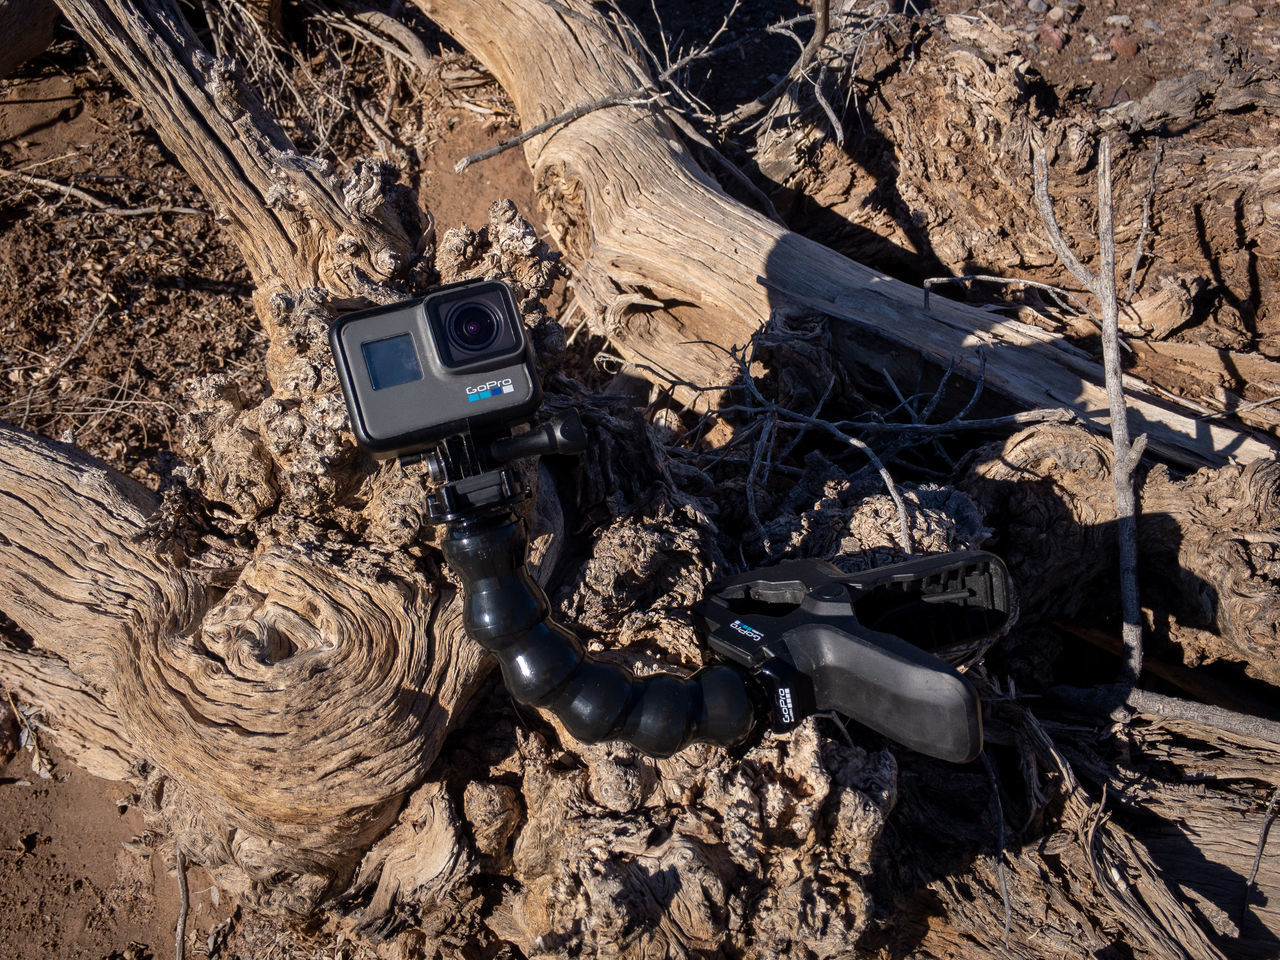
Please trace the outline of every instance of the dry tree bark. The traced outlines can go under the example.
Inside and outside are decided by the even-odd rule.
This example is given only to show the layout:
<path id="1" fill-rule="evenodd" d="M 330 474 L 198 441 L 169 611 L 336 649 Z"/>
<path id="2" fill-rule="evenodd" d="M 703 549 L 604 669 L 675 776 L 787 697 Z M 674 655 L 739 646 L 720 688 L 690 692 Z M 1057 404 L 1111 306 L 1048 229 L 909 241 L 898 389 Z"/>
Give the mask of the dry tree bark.
<path id="1" fill-rule="evenodd" d="M 1113 951 L 1151 960 L 1273 956 L 1280 939 L 1280 911 L 1260 893 L 1280 884 L 1280 863 L 1263 857 L 1251 891 L 1248 884 L 1269 793 L 1256 786 L 1273 782 L 1276 747 L 1185 722 L 1138 723 L 1082 738 L 1076 717 L 1065 716 L 1053 724 L 1012 703 L 995 706 L 987 734 L 1011 762 L 1020 763 L 1023 783 L 1008 787 L 1014 803 L 1025 789 L 1025 822 L 1010 819 L 1013 836 L 1000 857 L 1003 877 L 993 855 L 973 853 L 989 846 L 995 830 L 988 817 L 955 818 L 943 805 L 974 793 L 973 776 L 954 771 L 921 771 L 934 777 L 933 790 L 910 792 L 904 782 L 894 837 L 884 852 L 888 859 L 907 854 L 895 844 L 934 835 L 936 848 L 900 869 L 914 877 L 916 889 L 891 905 L 876 956 L 962 957 L 997 956 L 1035 960 L 1047 956 L 1109 955 Z M 955 833 L 940 837 L 937 823 L 945 816 Z M 1169 775 L 1169 768 L 1182 772 L 1185 782 Z"/>
<path id="2" fill-rule="evenodd" d="M 189 857 L 209 865 L 219 884 L 253 902 L 305 911 L 352 875 L 355 858 L 394 821 L 401 797 L 422 779 L 456 709 L 465 702 L 480 659 L 441 606 L 439 590 L 406 560 L 318 538 L 259 549 L 224 591 L 158 545 L 146 524 L 159 505 L 147 491 L 69 449 L 4 427 L 0 491 L 4 520 L 0 543 L 0 605 L 38 644 L 30 654 L 6 649 L 1 660 L 4 686 L 47 713 L 59 742 L 78 763 L 97 775 L 145 782 L 144 795 Z"/>
<path id="3" fill-rule="evenodd" d="M 165 0 L 137 4 L 100 0 L 66 0 L 60 8 L 81 37 L 147 111 L 160 137 L 206 196 L 222 226 L 228 229 L 245 258 L 256 285 L 255 304 L 270 333 L 275 312 L 267 305 L 272 294 L 324 286 L 337 299 L 387 300 L 418 257 L 423 228 L 421 213 L 403 188 L 395 188 L 395 172 L 382 163 L 361 163 L 341 182 L 327 164 L 300 154 L 227 62 L 217 60 L 202 49 L 175 5 Z"/>
<path id="4" fill-rule="evenodd" d="M 1055 197 L 1068 239 L 1081 242 L 1082 259 L 1097 273 L 1092 212 L 1099 131 L 1108 130 L 1117 148 L 1115 172 L 1117 254 L 1124 272 L 1145 231 L 1135 291 L 1121 311 L 1121 328 L 1136 338 L 1137 359 L 1129 371 L 1152 387 L 1200 402 L 1207 412 L 1235 411 L 1247 425 L 1275 432 L 1278 420 L 1271 405 L 1248 406 L 1274 396 L 1274 359 L 1280 352 L 1275 302 L 1280 270 L 1280 82 L 1272 65 L 1226 46 L 1216 51 L 1209 66 L 1157 84 L 1142 100 L 1119 103 L 1100 118 L 1060 95 L 1052 110 L 1046 106 L 1050 92 L 1012 36 L 992 23 L 951 16 L 942 21 L 912 21 L 889 26 L 863 47 L 856 78 L 862 135 L 840 148 L 827 139 L 824 128 L 801 119 L 765 132 L 757 158 L 762 172 L 778 185 L 772 199 L 785 214 L 820 224 L 815 237 L 857 260 L 874 260 L 911 274 L 945 276 L 979 273 L 1008 279 L 998 294 L 1014 302 L 1017 278 L 1082 289 L 1054 255 L 1031 201 L 1031 144 L 1041 145 L 1051 162 Z M 1027 306 L 1019 317 L 1084 339 L 1097 336 L 1086 316 L 1071 317 L 1042 297 L 1057 325 Z M 1151 230 L 1144 229 L 1143 208 L 1149 199 Z"/>
<path id="5" fill-rule="evenodd" d="M 1087 356 L 1046 331 L 935 297 L 926 309 L 920 292 L 790 231 L 726 196 L 695 160 L 657 107 L 662 94 L 621 33 L 597 8 L 583 0 L 421 0 L 419 7 L 481 60 L 513 99 L 526 129 L 586 104 L 610 103 L 527 141 L 524 147 L 558 241 L 577 264 L 573 289 L 622 356 L 655 381 L 674 384 L 681 399 L 696 389 L 730 384 L 738 371 L 714 345 L 743 346 L 772 311 L 816 312 L 850 322 L 974 377 L 985 358 L 986 384 L 1032 407 L 1060 403 L 1103 430 L 1109 420 L 1101 372 Z M 1158 401 L 1134 382 L 1128 384 L 1134 433 L 1149 433 L 1152 449 L 1195 466 L 1272 456 L 1274 447 L 1219 424 L 1199 422 Z M 635 102 L 616 103 L 633 92 Z"/>
<path id="6" fill-rule="evenodd" d="M 162 138 L 205 194 L 243 252 L 257 284 L 255 303 L 269 335 L 270 400 L 246 410 L 230 377 L 214 378 L 196 386 L 181 439 L 197 513 L 179 497 L 163 503 L 72 452 L 5 427 L 0 540 L 0 606 L 32 637 L 33 651 L 4 651 L 4 683 L 61 720 L 58 743 L 91 770 L 143 784 L 143 800 L 189 858 L 207 864 L 220 884 L 252 903 L 304 913 L 347 887 L 366 848 L 393 822 L 407 792 L 421 780 L 483 670 L 431 563 L 399 549 L 416 532 L 422 477 L 371 473 L 341 434 L 346 418 L 324 347 L 327 324 L 342 303 L 396 300 L 427 243 L 421 211 L 385 165 L 359 163 L 345 181 L 296 151 L 232 70 L 202 51 L 174 6 L 96 1 L 62 4 L 70 21 L 149 113 Z M 201 497 L 220 518 L 221 530 L 198 517 Z"/>
<path id="7" fill-rule="evenodd" d="M 345 892 L 371 897 L 357 921 L 411 918 L 422 941 L 517 945 L 526 954 L 614 950 L 628 956 L 724 950 L 754 957 L 846 954 L 870 922 L 867 875 L 896 787 L 894 758 L 821 737 L 815 719 L 788 738 L 767 737 L 740 759 L 709 749 L 660 763 L 602 748 L 568 751 L 547 735 L 476 724 L 433 766 L 448 731 L 472 700 L 484 666 L 459 629 L 456 603 L 421 540 L 421 472 L 372 468 L 341 436 L 344 416 L 324 347 L 324 329 L 336 308 L 393 299 L 412 286 L 430 240 L 416 207 L 383 165 L 358 164 L 346 180 L 297 153 L 228 66 L 200 51 L 172 4 L 61 0 L 68 18 L 151 114 L 158 130 L 236 238 L 259 286 L 255 301 L 269 336 L 270 400 L 248 408 L 232 380 L 214 377 L 195 387 L 180 443 L 192 496 L 162 501 L 63 447 L 4 427 L 0 434 L 0 605 L 32 638 L 32 649 L 0 652 L 0 679 L 56 719 L 61 744 L 93 771 L 132 778 L 181 851 L 250 903 L 305 913 Z M 631 359 L 689 384 L 712 385 L 724 378 L 720 355 L 689 340 L 743 344 L 773 306 L 796 305 L 886 327 L 926 316 L 902 286 L 781 230 L 725 197 L 651 110 L 619 105 L 532 140 L 528 150 L 567 251 L 582 261 L 577 291 Z M 639 669 L 698 656 L 687 605 L 704 589 L 718 554 L 706 503 L 681 490 L 643 422 L 588 410 L 598 447 L 582 485 L 615 512 L 568 603 Z M 648 82 L 614 29 L 587 3 L 448 2 L 422 5 L 487 62 L 516 98 L 525 122 Z M 894 551 L 885 521 L 893 506 L 822 476 L 812 499 L 778 498 L 771 536 L 812 553 Z M 446 236 L 438 260 L 444 280 L 478 272 L 510 278 L 541 330 L 536 300 L 554 271 L 530 227 L 500 207 L 482 236 Z M 953 490 L 913 491 L 918 540 L 934 549 L 976 545 L 982 526 Z M 1045 338 L 961 308 L 937 305 L 925 350 L 949 359 L 982 316 L 980 339 L 1017 334 L 1029 357 Z M 541 484 L 540 550 L 565 526 L 554 491 Z M 514 877 L 497 902 L 485 873 Z M 1028 370 L 1003 366 L 1006 386 Z M 655 610 L 626 618 L 644 598 Z"/>
<path id="8" fill-rule="evenodd" d="M 1280 465 L 1269 459 L 1244 466 L 1204 469 L 1178 480 L 1163 466 L 1152 467 L 1139 482 L 1139 563 L 1146 627 L 1156 639 L 1174 642 L 1188 666 L 1219 660 L 1241 664 L 1247 674 L 1280 685 L 1280 566 L 1276 563 L 1280 510 Z M 1113 453 L 1106 442 L 1077 427 L 1044 424 L 976 453 L 975 465 L 960 486 L 976 500 L 991 526 L 1005 533 L 995 547 L 1009 563 L 1020 586 L 1024 622 L 1072 618 L 1095 606 L 1115 567 L 1115 500 L 1110 490 Z"/>

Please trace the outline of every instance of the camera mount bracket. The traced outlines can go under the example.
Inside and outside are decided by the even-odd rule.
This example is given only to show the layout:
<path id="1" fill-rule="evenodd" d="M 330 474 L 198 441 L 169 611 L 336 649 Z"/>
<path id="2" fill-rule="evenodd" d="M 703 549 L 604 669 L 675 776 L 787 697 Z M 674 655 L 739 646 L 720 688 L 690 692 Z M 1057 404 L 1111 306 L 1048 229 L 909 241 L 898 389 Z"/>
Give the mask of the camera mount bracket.
<path id="1" fill-rule="evenodd" d="M 698 740 L 731 747 L 746 740 L 760 715 L 776 730 L 785 731 L 819 710 L 834 710 L 920 752 L 957 763 L 975 759 L 982 744 L 980 703 L 972 685 L 952 666 L 907 639 L 970 645 L 1006 631 L 1016 613 L 1006 571 L 997 557 L 977 551 L 923 557 L 850 576 L 824 561 L 797 561 L 745 572 L 725 582 L 700 607 L 710 647 L 724 659 L 686 678 L 664 673 L 637 678 L 624 667 L 592 658 L 576 635 L 551 617 L 548 600 L 526 567 L 528 531 L 513 508 L 528 495 L 507 463 L 519 457 L 579 452 L 587 440 L 576 411 L 571 410 L 527 433 L 480 441 L 468 434 L 447 438 L 423 455 L 440 486 L 428 499 L 430 519 L 443 527 L 441 550 L 463 585 L 465 630 L 498 658 L 507 689 L 517 701 L 551 710 L 579 741 L 623 740 L 654 756 L 667 756 Z"/>
<path id="2" fill-rule="evenodd" d="M 427 496 L 427 519 L 443 529 L 439 547 L 462 584 L 464 629 L 499 660 L 507 689 L 517 701 L 551 710 L 574 737 L 586 742 L 621 739 L 650 754 L 664 757 L 696 741 L 731 746 L 745 742 L 759 716 L 783 731 L 819 709 L 833 709 L 923 753 L 960 763 L 974 758 L 982 742 L 977 693 L 952 666 L 908 641 L 946 637 L 975 645 L 1006 630 L 1015 616 L 1004 566 L 988 554 L 930 556 L 851 578 L 816 560 L 747 572 L 732 580 L 702 606 L 709 644 L 723 659 L 687 677 L 661 673 L 638 678 L 622 666 L 589 656 L 577 635 L 551 618 L 548 600 L 527 569 L 528 533 L 516 508 L 529 497 L 511 463 L 519 458 L 582 452 L 588 437 L 573 409 L 519 434 L 511 427 L 531 421 L 543 399 L 533 355 L 511 288 L 499 280 L 447 285 L 413 299 L 340 317 L 328 333 L 355 440 L 376 455 L 427 463 L 435 488 Z"/>
<path id="3" fill-rule="evenodd" d="M 433 523 L 449 523 L 486 510 L 506 511 L 528 497 L 516 474 L 505 465 L 522 457 L 556 454 L 576 454 L 586 448 L 586 435 L 577 411 L 571 408 L 521 435 L 503 434 L 480 441 L 469 431 L 444 438 L 432 448 L 401 457 L 401 463 L 427 462 L 431 479 L 439 485 L 427 498 L 428 515 Z"/>

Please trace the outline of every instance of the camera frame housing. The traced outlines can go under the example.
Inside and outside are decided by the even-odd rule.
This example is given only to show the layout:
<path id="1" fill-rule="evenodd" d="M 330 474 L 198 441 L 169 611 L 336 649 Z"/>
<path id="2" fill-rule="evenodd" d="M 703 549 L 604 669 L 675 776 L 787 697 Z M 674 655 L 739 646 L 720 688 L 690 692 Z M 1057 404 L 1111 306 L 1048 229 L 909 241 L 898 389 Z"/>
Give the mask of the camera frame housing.
<path id="1" fill-rule="evenodd" d="M 448 437 L 470 433 L 500 433 L 530 419 L 541 403 L 541 390 L 530 345 L 509 287 L 501 281 L 469 281 L 437 288 L 421 298 L 350 314 L 335 321 L 329 329 L 329 340 L 356 441 L 379 457 L 401 456 L 423 450 Z M 492 336 L 487 336 L 488 321 L 492 321 Z"/>

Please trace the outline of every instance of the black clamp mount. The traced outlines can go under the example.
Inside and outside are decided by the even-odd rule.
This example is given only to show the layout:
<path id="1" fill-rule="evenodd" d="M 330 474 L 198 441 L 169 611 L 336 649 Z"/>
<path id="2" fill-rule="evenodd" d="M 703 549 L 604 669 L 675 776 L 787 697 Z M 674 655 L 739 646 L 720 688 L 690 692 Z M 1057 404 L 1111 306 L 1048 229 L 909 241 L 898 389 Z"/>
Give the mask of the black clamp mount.
<path id="1" fill-rule="evenodd" d="M 441 485 L 428 499 L 429 518 L 444 527 L 441 550 L 463 585 L 465 630 L 499 660 L 507 689 L 518 702 L 551 710 L 580 741 L 622 740 L 653 756 L 668 756 L 696 741 L 732 746 L 746 741 L 759 714 L 776 730 L 787 730 L 818 710 L 834 710 L 922 753 L 960 763 L 976 758 L 982 743 L 980 703 L 972 685 L 948 663 L 907 640 L 918 638 L 932 645 L 975 645 L 1006 631 L 1015 615 L 1006 568 L 994 555 L 975 551 L 920 558 L 851 576 L 822 561 L 798 561 L 744 573 L 724 582 L 701 606 L 711 648 L 726 660 L 684 677 L 661 673 L 639 678 L 623 667 L 592 659 L 577 636 L 551 617 L 547 597 L 526 569 L 528 531 L 514 509 L 528 495 L 507 464 L 520 457 L 581 452 L 587 439 L 576 411 L 571 410 L 526 433 L 480 442 L 469 434 L 449 437 L 413 460 L 427 460 L 432 478 Z"/>

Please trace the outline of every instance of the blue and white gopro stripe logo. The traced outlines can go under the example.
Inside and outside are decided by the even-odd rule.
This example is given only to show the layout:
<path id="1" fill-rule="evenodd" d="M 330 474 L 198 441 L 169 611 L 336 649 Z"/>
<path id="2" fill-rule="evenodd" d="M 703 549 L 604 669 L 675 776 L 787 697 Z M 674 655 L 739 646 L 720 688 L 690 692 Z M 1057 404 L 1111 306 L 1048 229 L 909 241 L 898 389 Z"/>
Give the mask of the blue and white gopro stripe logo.
<path id="1" fill-rule="evenodd" d="M 510 377 L 499 381 L 490 381 L 484 384 L 473 386 L 468 386 L 466 390 L 469 402 L 474 402 L 492 397 L 514 392 L 514 386 Z"/>

